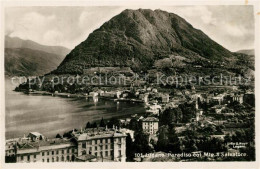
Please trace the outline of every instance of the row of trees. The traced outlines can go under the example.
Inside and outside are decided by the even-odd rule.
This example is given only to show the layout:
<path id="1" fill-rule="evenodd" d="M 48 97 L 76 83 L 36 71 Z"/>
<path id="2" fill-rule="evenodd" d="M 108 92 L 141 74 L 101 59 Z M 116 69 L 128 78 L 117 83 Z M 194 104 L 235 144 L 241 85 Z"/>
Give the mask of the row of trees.
<path id="1" fill-rule="evenodd" d="M 196 112 L 195 108 L 195 104 L 191 104 L 185 103 L 184 104 L 180 104 L 177 108 L 169 108 L 165 110 L 165 111 L 161 113 L 159 117 L 159 121 L 161 126 L 164 125 L 168 125 L 170 123 L 185 123 L 190 122 L 190 119 L 195 117 Z"/>

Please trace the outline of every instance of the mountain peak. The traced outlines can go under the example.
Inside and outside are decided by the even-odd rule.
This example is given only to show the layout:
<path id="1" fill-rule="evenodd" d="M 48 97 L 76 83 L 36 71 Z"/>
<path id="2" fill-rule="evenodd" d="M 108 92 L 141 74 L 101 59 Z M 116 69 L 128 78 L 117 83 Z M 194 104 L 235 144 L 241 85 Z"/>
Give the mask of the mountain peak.
<path id="1" fill-rule="evenodd" d="M 219 61 L 223 61 L 227 58 L 233 57 L 232 53 L 211 39 L 201 31 L 194 28 L 187 21 L 175 14 L 166 12 L 159 9 L 154 10 L 148 9 L 137 9 L 139 10 L 126 9 L 105 23 L 98 29 L 91 33 L 88 38 L 74 49 L 72 50 L 54 73 L 82 73 L 85 67 L 105 66 L 125 66 L 137 70 L 147 70 L 153 66 L 156 60 L 168 57 L 174 54 L 180 55 L 191 60 L 195 60 L 199 58 Z"/>

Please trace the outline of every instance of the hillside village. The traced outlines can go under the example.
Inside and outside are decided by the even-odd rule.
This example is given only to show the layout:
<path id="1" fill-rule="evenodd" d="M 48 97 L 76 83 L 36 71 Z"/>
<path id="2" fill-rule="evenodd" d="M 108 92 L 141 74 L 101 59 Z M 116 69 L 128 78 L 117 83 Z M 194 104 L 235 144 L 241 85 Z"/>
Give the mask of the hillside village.
<path id="1" fill-rule="evenodd" d="M 109 99 L 115 102 L 136 102 L 145 106 L 146 111 L 141 114 L 136 114 L 126 118 L 101 119 L 101 122 L 87 123 L 85 129 L 74 129 L 69 132 L 62 135 L 58 134 L 54 145 L 50 143 L 52 139 L 45 139 L 41 134 L 30 133 L 29 135 L 22 138 L 7 140 L 5 145 L 7 145 L 6 154 L 7 159 L 19 162 L 28 162 L 44 160 L 39 154 L 44 150 L 63 149 L 56 145 L 57 142 L 66 149 L 69 149 L 64 145 L 69 143 L 69 147 L 74 147 L 75 152 L 70 152 L 66 160 L 65 156 L 55 159 L 55 152 L 48 158 L 48 162 L 54 162 L 58 160 L 65 161 L 100 161 L 104 160 L 121 161 L 181 161 L 198 160 L 198 158 L 193 156 L 189 157 L 174 157 L 165 155 L 168 153 L 195 153 L 200 154 L 201 160 L 218 160 L 221 158 L 217 156 L 202 155 L 204 152 L 209 153 L 231 153 L 230 157 L 225 155 L 224 160 L 253 160 L 253 155 L 254 139 L 253 133 L 254 127 L 252 122 L 255 114 L 254 103 L 254 90 L 235 86 L 230 88 L 220 87 L 215 87 L 207 91 L 193 86 L 189 89 L 180 90 L 176 89 L 165 89 L 152 85 L 136 86 L 132 84 L 127 90 L 112 88 L 108 91 L 95 87 L 88 93 L 82 93 L 78 92 L 73 94 L 55 91 L 52 95 L 67 97 L 92 97 L 94 102 L 100 99 Z M 110 147 L 98 148 L 93 151 L 82 153 L 84 146 L 79 144 L 77 138 L 84 137 L 84 133 L 95 133 L 99 135 L 97 144 L 101 145 L 103 140 L 108 137 L 104 133 L 111 130 L 122 137 L 121 149 L 111 145 Z M 159 157 L 149 157 L 148 153 L 159 154 Z M 233 144 L 247 144 L 237 149 Z M 36 137 L 41 136 L 37 141 L 30 138 L 32 134 Z M 29 94 L 40 94 L 36 91 L 30 90 Z M 115 139 L 115 135 L 110 135 L 111 139 Z M 249 153 L 244 157 L 240 153 Z M 105 152 L 113 151 L 117 151 L 110 154 Z M 50 146 L 45 147 L 48 142 Z M 118 153 L 119 149 L 121 151 L 119 156 Z M 41 146 L 43 150 L 39 150 Z"/>

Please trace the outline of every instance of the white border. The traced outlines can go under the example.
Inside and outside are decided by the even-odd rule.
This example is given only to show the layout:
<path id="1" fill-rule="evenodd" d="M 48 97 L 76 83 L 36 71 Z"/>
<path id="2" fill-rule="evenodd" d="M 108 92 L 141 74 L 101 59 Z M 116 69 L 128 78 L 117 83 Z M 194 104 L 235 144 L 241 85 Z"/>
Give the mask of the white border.
<path id="1" fill-rule="evenodd" d="M 32 1 L 28 0 L 18 1 L 13 0 L 9 1 L 1 1 L 1 11 L 0 9 L 1 17 L 1 38 L 0 69 L 1 67 L 0 76 L 0 91 L 1 95 L 0 100 L 0 135 L 1 145 L 0 143 L 1 152 L 0 161 L 1 159 L 0 168 L 12 169 L 31 168 L 43 168 L 41 169 L 51 168 L 109 168 L 113 169 L 118 168 L 128 168 L 132 169 L 141 168 L 180 168 L 186 169 L 187 168 L 203 168 L 207 169 L 210 168 L 214 169 L 225 168 L 235 168 L 237 169 L 248 168 L 260 169 L 259 160 L 259 132 L 260 130 L 258 122 L 259 122 L 258 105 L 260 105 L 260 89 L 256 84 L 260 84 L 259 77 L 260 69 L 259 71 L 258 65 L 260 66 L 259 50 L 260 46 L 259 32 L 260 28 L 259 24 L 260 18 L 260 4 L 259 0 L 209 0 L 205 1 L 169 0 L 121 0 L 82 0 L 66 1 L 62 0 L 50 1 L 36 0 Z M 256 69 L 255 73 L 256 85 L 256 109 L 255 113 L 256 125 L 256 162 L 161 162 L 129 163 L 61 163 L 21 163 L 7 164 L 4 162 L 5 151 L 4 153 L 5 145 L 5 104 L 4 81 L 4 10 L 6 7 L 21 6 L 137 6 L 135 5 L 147 7 L 148 9 L 150 5 L 165 6 L 188 5 L 254 5 L 255 27 L 255 49 Z"/>

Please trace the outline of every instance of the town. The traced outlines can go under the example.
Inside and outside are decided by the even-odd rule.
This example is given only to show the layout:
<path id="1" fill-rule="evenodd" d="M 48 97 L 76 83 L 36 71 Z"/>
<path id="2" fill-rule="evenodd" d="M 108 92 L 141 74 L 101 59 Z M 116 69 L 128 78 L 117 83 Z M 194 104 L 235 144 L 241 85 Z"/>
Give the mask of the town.
<path id="1" fill-rule="evenodd" d="M 101 117 L 100 122 L 86 122 L 85 128 L 71 130 L 61 135 L 58 132 L 56 138 L 46 138 L 44 134 L 33 131 L 22 137 L 6 140 L 6 162 L 78 162 L 97 162 L 116 161 L 120 162 L 133 161 L 139 162 L 150 161 L 229 161 L 254 160 L 255 156 L 254 143 L 255 96 L 252 88 L 243 86 L 215 86 L 211 87 L 193 86 L 182 88 L 162 87 L 151 84 L 153 83 L 142 85 L 132 84 L 128 87 L 90 87 L 86 88 L 78 87 L 71 85 L 67 87 L 56 85 L 54 89 L 42 91 L 36 90 L 35 88 L 28 90 L 28 94 L 48 94 L 53 96 L 72 97 L 91 97 L 95 103 L 100 99 L 110 99 L 116 102 L 136 102 L 145 106 L 146 111 L 141 114 L 135 114 L 125 118 L 118 118 L 104 119 Z M 247 155 L 241 156 L 195 155 L 198 154 L 208 154 L 228 153 L 232 154 L 243 153 Z M 191 152 L 192 156 L 175 156 L 166 154 L 182 154 Z M 234 142 L 244 146 L 240 147 L 231 146 Z M 150 156 L 139 155 L 150 153 L 154 154 Z M 20 86 L 19 90 L 24 89 L 26 86 Z"/>

